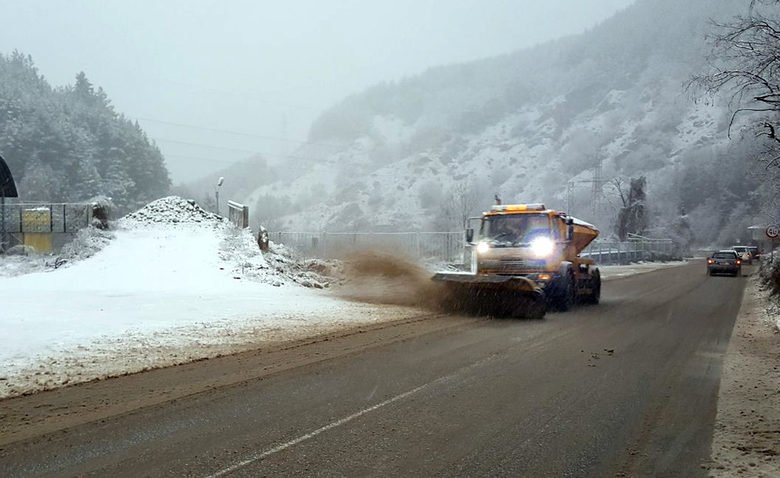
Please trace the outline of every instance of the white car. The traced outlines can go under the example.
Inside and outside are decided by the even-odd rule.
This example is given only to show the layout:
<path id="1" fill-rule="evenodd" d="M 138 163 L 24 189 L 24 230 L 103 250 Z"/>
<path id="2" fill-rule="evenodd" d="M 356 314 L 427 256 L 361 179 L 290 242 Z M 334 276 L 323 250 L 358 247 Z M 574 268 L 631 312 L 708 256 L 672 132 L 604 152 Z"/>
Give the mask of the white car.
<path id="1" fill-rule="evenodd" d="M 752 264 L 752 253 L 749 247 L 745 246 L 733 246 L 729 249 L 736 251 L 738 255 L 743 262 L 743 263 Z"/>

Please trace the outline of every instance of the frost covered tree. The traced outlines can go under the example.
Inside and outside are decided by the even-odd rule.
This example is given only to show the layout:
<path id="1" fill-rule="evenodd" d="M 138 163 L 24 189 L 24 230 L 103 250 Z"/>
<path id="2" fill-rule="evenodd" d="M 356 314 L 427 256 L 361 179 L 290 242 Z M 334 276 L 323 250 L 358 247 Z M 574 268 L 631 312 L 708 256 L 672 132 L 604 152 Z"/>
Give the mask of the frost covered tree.
<path id="1" fill-rule="evenodd" d="M 746 13 L 729 22 L 716 24 L 717 29 L 712 38 L 712 51 L 709 59 L 713 66 L 711 71 L 694 77 L 691 84 L 712 95 L 724 94 L 729 96 L 734 109 L 729 130 L 730 134 L 735 124 L 743 124 L 757 136 L 766 138 L 763 160 L 771 167 L 780 167 L 780 79 L 780 0 L 750 0 Z"/>
<path id="2" fill-rule="evenodd" d="M 618 214 L 616 225 L 616 232 L 622 242 L 627 239 L 629 234 L 635 234 L 642 235 L 647 228 L 646 199 L 646 177 L 630 178 L 628 190 L 627 191 L 622 180 L 618 179 L 614 180 L 614 184 L 617 190 L 623 205 Z"/>
<path id="3" fill-rule="evenodd" d="M 17 178 L 21 198 L 45 201 L 84 201 L 96 195 L 112 197 L 119 215 L 166 194 L 171 185 L 161 152 L 146 136 L 139 126 L 115 111 L 106 93 L 91 83 L 83 72 L 78 74 L 73 85 L 53 89 L 38 71 L 30 57 L 16 51 L 7 56 L 0 54 L 0 150 Z"/>

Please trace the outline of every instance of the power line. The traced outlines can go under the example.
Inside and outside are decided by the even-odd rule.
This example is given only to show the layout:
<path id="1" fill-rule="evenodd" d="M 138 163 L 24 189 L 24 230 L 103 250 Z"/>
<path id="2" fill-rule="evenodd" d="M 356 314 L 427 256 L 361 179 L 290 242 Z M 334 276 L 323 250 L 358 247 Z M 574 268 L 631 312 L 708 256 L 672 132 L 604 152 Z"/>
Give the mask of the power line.
<path id="1" fill-rule="evenodd" d="M 164 154 L 164 158 L 176 158 L 185 159 L 204 162 L 211 162 L 229 164 L 235 164 L 244 160 L 230 160 L 215 158 L 210 158 L 190 156 L 185 155 L 173 154 Z"/>
<path id="2" fill-rule="evenodd" d="M 323 158 L 318 158 L 307 156 L 294 155 L 290 154 L 286 155 L 267 154 L 260 151 L 256 151 L 213 145 L 202 143 L 197 143 L 175 140 L 164 138 L 158 138 L 152 137 L 155 141 L 194 146 L 219 150 L 231 151 L 263 156 L 263 158 L 274 159 L 298 159 L 308 161 L 319 161 Z M 164 156 L 177 156 L 200 160 L 208 160 L 205 158 L 201 158 L 172 154 L 167 154 L 163 153 Z M 215 159 L 214 162 L 228 162 L 225 160 L 221 160 Z M 244 158 L 232 162 L 238 162 L 249 158 Z"/>
<path id="3" fill-rule="evenodd" d="M 229 90 L 216 88 L 179 81 L 162 79 L 162 81 L 175 85 L 183 86 L 204 92 L 218 93 L 223 95 L 236 96 L 245 99 L 249 97 L 259 102 L 281 106 L 288 108 L 303 109 L 311 111 L 320 111 L 324 108 L 311 105 L 310 103 L 297 103 L 276 99 L 270 99 L 266 96 L 262 96 L 253 90 L 243 90 L 241 91 L 233 89 Z M 320 84 L 314 84 L 301 88 L 287 88 L 279 90 L 261 92 L 269 95 L 278 95 L 285 92 L 291 92 L 318 88 Z"/>
<path id="4" fill-rule="evenodd" d="M 294 139 L 290 138 L 282 138 L 239 131 L 213 128 L 188 124 L 174 122 L 141 117 L 136 117 L 137 120 L 152 122 L 156 123 L 188 128 L 220 133 L 229 134 L 266 140 L 275 141 L 305 145 L 318 145 L 338 147 L 338 145 L 320 142 L 311 142 L 307 140 Z"/>
<path id="5" fill-rule="evenodd" d="M 259 151 L 236 148 L 221 146 L 206 144 L 202 143 L 198 143 L 176 140 L 167 138 L 153 137 L 154 141 L 169 143 L 186 145 L 219 150 L 232 151 L 253 154 L 259 154 Z"/>

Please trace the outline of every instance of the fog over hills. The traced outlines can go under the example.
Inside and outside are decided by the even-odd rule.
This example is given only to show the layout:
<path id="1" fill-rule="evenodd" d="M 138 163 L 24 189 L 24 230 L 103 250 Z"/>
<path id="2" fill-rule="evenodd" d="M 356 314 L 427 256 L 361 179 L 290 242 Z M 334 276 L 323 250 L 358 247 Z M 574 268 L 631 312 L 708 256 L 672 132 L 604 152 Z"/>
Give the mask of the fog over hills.
<path id="1" fill-rule="evenodd" d="M 461 230 L 462 218 L 490 206 L 496 193 L 506 202 L 545 202 L 548 206 L 565 210 L 570 202 L 572 213 L 597 224 L 606 232 L 612 229 L 620 197 L 612 180 L 646 176 L 651 228 L 661 233 L 682 214 L 688 214 L 700 244 L 739 237 L 756 209 L 758 179 L 723 173 L 754 168 L 749 159 L 751 143 L 726 136 L 730 116 L 728 103 L 717 98 L 704 101 L 685 87 L 691 77 L 707 68 L 706 57 L 710 49 L 706 37 L 715 22 L 744 12 L 747 5 L 729 0 L 641 0 L 588 32 L 504 56 L 469 63 L 432 68 L 421 75 L 393 83 L 380 84 L 343 100 L 320 116 L 311 127 L 309 144 L 295 151 L 287 168 L 243 198 L 253 208 L 255 219 L 278 231 Z M 594 168 L 600 168 L 601 194 L 593 195 Z"/>

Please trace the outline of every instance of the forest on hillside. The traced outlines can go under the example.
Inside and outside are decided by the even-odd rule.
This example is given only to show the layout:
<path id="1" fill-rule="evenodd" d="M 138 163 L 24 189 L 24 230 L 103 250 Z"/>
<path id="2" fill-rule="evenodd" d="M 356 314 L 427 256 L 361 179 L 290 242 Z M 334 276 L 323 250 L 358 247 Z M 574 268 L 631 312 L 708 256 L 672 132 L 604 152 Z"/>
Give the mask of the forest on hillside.
<path id="1" fill-rule="evenodd" d="M 7 161 L 17 184 L 21 201 L 68 202 L 86 201 L 97 196 L 109 197 L 120 215 L 166 194 L 170 186 L 170 179 L 161 153 L 136 122 L 131 121 L 115 110 L 106 92 L 90 83 L 84 72 L 78 74 L 73 85 L 53 88 L 38 71 L 31 57 L 16 51 L 8 55 L 0 54 L 0 155 Z"/>

